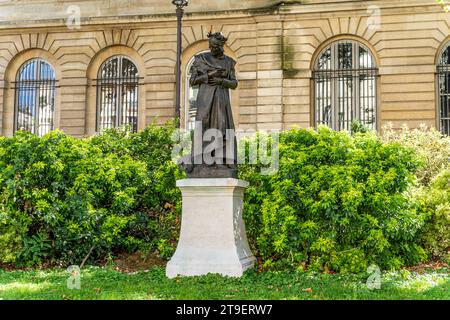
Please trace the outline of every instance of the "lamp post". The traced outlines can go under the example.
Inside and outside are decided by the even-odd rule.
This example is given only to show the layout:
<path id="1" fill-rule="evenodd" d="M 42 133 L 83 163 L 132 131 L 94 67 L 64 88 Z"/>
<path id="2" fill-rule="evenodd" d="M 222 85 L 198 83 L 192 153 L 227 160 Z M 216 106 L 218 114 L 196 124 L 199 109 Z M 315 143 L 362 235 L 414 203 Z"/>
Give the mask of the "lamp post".
<path id="1" fill-rule="evenodd" d="M 176 112 L 176 116 L 178 119 L 178 126 L 180 126 L 181 112 L 181 61 L 182 39 L 182 19 L 184 12 L 184 7 L 188 6 L 188 0 L 173 0 L 172 3 L 176 6 L 177 26 L 177 49 L 176 82 L 176 106 L 175 104 Z"/>

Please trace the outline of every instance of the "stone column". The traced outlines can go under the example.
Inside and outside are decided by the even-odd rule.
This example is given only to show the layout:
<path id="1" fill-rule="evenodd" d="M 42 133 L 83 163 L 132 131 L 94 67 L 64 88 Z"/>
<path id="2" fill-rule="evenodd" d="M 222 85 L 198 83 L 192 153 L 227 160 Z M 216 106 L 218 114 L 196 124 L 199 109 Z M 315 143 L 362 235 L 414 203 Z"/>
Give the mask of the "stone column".
<path id="1" fill-rule="evenodd" d="M 198 276 L 210 273 L 220 274 L 225 276 L 240 277 L 246 269 L 251 268 L 256 260 L 249 247 L 245 229 L 245 225 L 242 217 L 243 209 L 244 190 L 248 186 L 248 182 L 230 178 L 219 179 L 210 178 L 206 179 L 189 179 L 177 181 L 177 187 L 181 188 L 183 200 L 181 233 L 177 249 L 167 266 L 166 274 L 170 279 L 179 276 Z"/>

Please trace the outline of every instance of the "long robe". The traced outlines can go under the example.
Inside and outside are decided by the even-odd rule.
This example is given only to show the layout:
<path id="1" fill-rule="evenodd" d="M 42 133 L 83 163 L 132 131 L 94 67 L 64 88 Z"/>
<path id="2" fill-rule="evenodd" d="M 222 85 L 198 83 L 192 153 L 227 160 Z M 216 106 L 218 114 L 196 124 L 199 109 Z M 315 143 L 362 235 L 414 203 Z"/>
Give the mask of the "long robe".
<path id="1" fill-rule="evenodd" d="M 217 129 L 223 134 L 224 148 L 224 158 L 223 163 L 236 163 L 236 154 L 231 155 L 226 153 L 226 145 L 230 143 L 234 143 L 234 153 L 236 153 L 235 136 L 231 142 L 226 135 L 227 131 L 235 129 L 232 113 L 229 89 L 235 89 L 239 85 L 235 75 L 235 68 L 236 62 L 228 56 L 223 56 L 223 58 L 216 58 L 210 52 L 197 55 L 191 69 L 191 73 L 190 86 L 199 86 L 199 90 L 196 103 L 197 107 L 196 122 L 196 131 L 198 122 L 202 123 L 202 136 L 207 129 Z M 208 71 L 221 70 L 221 74 L 219 77 L 223 78 L 223 85 L 212 85 L 208 84 Z M 194 160 L 195 164 L 199 164 L 200 160 Z M 194 157 L 198 159 L 199 154 L 195 154 Z M 205 147 L 205 143 L 203 143 L 203 151 Z"/>

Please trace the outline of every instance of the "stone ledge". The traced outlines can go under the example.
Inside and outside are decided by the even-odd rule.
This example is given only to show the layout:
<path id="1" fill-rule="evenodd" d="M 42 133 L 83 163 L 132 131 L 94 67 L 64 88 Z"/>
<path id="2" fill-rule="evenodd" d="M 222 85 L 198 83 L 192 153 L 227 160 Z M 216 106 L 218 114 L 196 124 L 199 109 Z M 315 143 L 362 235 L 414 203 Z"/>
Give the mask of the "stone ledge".
<path id="1" fill-rule="evenodd" d="M 176 185 L 180 188 L 187 187 L 234 187 L 247 188 L 250 184 L 246 181 L 230 178 L 200 178 L 196 179 L 190 179 L 178 180 Z"/>

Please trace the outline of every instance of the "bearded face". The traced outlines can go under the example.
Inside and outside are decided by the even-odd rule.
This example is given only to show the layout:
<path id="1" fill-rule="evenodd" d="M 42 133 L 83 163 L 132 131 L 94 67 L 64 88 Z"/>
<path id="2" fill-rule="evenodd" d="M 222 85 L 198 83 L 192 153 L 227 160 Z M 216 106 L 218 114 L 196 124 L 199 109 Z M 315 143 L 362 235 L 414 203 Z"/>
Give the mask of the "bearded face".
<path id="1" fill-rule="evenodd" d="M 209 47 L 213 56 L 218 57 L 222 56 L 224 53 L 224 46 L 222 42 L 215 39 L 210 39 L 209 43 Z"/>

